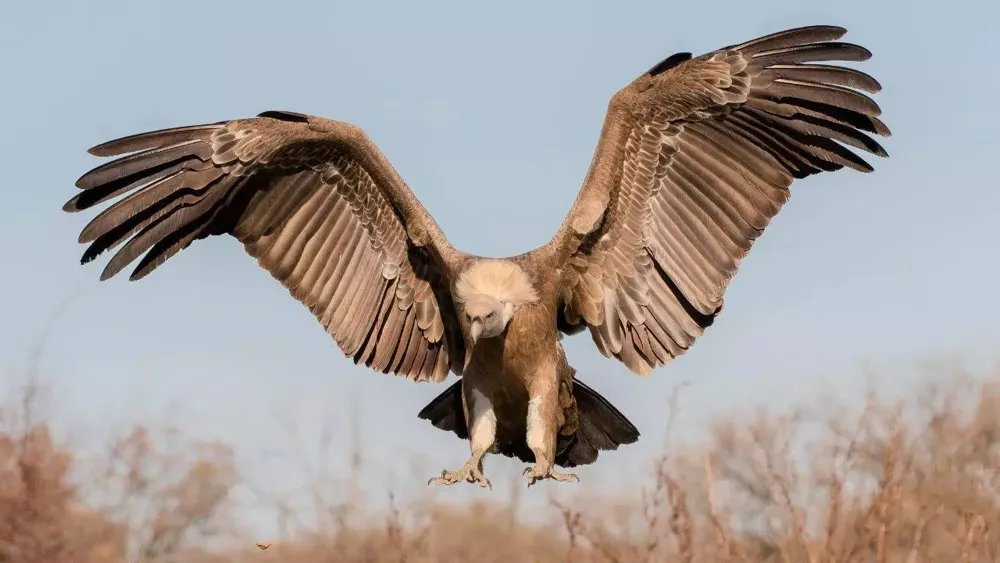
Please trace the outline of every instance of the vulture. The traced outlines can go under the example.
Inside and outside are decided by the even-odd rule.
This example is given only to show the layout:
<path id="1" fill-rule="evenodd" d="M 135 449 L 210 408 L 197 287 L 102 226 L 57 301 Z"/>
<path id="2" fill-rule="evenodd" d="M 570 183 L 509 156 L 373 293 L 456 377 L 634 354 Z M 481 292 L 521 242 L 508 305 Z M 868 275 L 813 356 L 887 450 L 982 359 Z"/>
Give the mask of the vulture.
<path id="1" fill-rule="evenodd" d="M 882 88 L 872 76 L 828 61 L 864 62 L 872 53 L 859 45 L 840 41 L 847 29 L 836 26 L 809 26 L 782 31 L 693 57 L 689 52 L 668 56 L 611 97 L 591 164 L 573 205 L 550 241 L 532 251 L 507 258 L 480 257 L 457 250 L 366 132 L 353 124 L 287 111 L 267 111 L 254 117 L 140 133 L 100 144 L 88 150 L 95 157 L 117 157 L 83 174 L 64 210 L 77 213 L 115 199 L 83 228 L 78 242 L 87 244 L 81 263 L 117 248 L 100 277 L 107 280 L 138 259 L 129 279 L 140 280 L 194 241 L 228 233 L 319 320 L 341 351 L 358 365 L 418 381 L 443 382 L 451 372 L 459 379 L 418 413 L 420 418 L 469 442 L 471 456 L 458 470 L 444 471 L 430 483 L 491 485 L 482 469 L 487 452 L 523 460 L 528 486 L 540 480 L 577 481 L 575 474 L 555 470 L 595 463 L 599 452 L 636 442 L 640 433 L 618 409 L 576 377 L 562 346 L 563 336 L 587 330 L 598 350 L 643 377 L 685 352 L 721 312 L 725 290 L 754 242 L 788 200 L 793 180 L 845 167 L 866 173 L 874 170 L 856 151 L 888 156 L 872 135 L 890 136 L 879 107 L 869 96 Z"/>

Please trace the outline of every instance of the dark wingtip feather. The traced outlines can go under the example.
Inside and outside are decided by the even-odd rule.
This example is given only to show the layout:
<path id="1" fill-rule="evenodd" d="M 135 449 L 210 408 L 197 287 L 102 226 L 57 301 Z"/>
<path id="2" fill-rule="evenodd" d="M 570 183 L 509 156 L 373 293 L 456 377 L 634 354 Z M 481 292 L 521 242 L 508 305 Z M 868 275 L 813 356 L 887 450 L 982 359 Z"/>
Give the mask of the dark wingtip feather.
<path id="1" fill-rule="evenodd" d="M 196 138 L 206 139 L 211 132 L 224 127 L 227 121 L 213 123 L 162 129 L 135 134 L 108 141 L 92 147 L 86 151 L 93 156 L 104 157 L 117 156 L 122 154 L 145 150 L 158 146 L 172 145 Z"/>
<path id="2" fill-rule="evenodd" d="M 892 137 L 892 132 L 886 124 L 876 117 L 869 117 L 875 130 L 874 132 L 882 136 L 887 137 Z"/>
<path id="3" fill-rule="evenodd" d="M 309 121 L 310 116 L 302 113 L 280 110 L 271 110 L 259 113 L 256 117 L 262 117 L 276 119 L 289 122 L 305 123 Z"/>
<path id="4" fill-rule="evenodd" d="M 104 248 L 98 248 L 96 243 L 92 243 L 86 250 L 80 259 L 80 264 L 85 265 L 91 262 L 104 252 Z"/>
<path id="5" fill-rule="evenodd" d="M 72 213 L 78 212 L 84 210 L 85 208 L 79 205 L 79 195 L 75 196 L 66 202 L 62 207 L 62 211 Z"/>
<path id="6" fill-rule="evenodd" d="M 173 144 L 160 145 L 138 152 L 121 157 L 96 167 L 82 175 L 76 182 L 76 187 L 83 190 L 92 189 L 105 184 L 138 174 L 144 173 L 144 171 L 191 158 L 197 158 L 203 162 L 211 158 L 212 150 L 210 145 L 202 140 L 192 138 Z"/>
<path id="7" fill-rule="evenodd" d="M 874 167 L 862 158 L 857 156 L 857 161 L 858 166 L 852 168 L 862 173 L 870 173 L 874 171 Z"/>
<path id="8" fill-rule="evenodd" d="M 86 189 L 89 185 L 89 178 L 93 170 L 91 170 L 81 175 L 74 183 L 74 186 L 79 189 Z"/>
<path id="9" fill-rule="evenodd" d="M 762 36 L 740 44 L 727 47 L 729 49 L 754 52 L 769 49 L 819 41 L 833 41 L 841 38 L 847 33 L 847 29 L 841 26 L 825 25 L 814 25 L 788 29 Z"/>
<path id="10" fill-rule="evenodd" d="M 757 51 L 750 56 L 753 60 L 762 62 L 768 66 L 777 63 L 799 63 L 808 61 L 813 62 L 835 60 L 857 62 L 863 62 L 869 60 L 872 56 L 871 51 L 864 47 L 853 43 L 834 41 L 797 44 Z"/>
<path id="11" fill-rule="evenodd" d="M 108 144 L 109 144 L 115 141 L 109 141 L 109 142 L 98 145 L 88 148 L 86 152 L 92 156 L 101 157 L 105 157 L 114 155 L 108 150 Z"/>
<path id="12" fill-rule="evenodd" d="M 882 88 L 881 84 L 873 77 L 859 70 L 835 65 L 829 65 L 801 63 L 799 64 L 776 64 L 765 67 L 759 74 L 762 79 L 788 78 L 849 87 L 873 94 L 880 92 Z"/>
<path id="13" fill-rule="evenodd" d="M 817 25 L 802 26 L 788 29 L 788 30 L 774 34 L 776 36 L 786 35 L 790 36 L 807 35 L 811 36 L 820 35 L 824 35 L 839 38 L 844 36 L 849 31 L 845 27 L 836 25 L 822 24 L 815 24 Z"/>
<path id="14" fill-rule="evenodd" d="M 692 58 L 692 53 L 688 52 L 678 52 L 664 59 L 651 68 L 647 73 L 649 76 L 656 76 Z"/>
<path id="15" fill-rule="evenodd" d="M 806 28 L 799 28 L 802 29 L 806 29 L 810 28 L 818 30 L 825 30 L 838 35 L 838 38 L 844 36 L 848 31 L 848 29 L 842 26 L 832 25 L 817 25 L 813 26 L 810 26 Z"/>
<path id="16" fill-rule="evenodd" d="M 873 140 L 873 148 L 876 149 L 871 152 L 880 157 L 887 158 L 890 156 L 884 147 L 876 141 Z"/>
<path id="17" fill-rule="evenodd" d="M 870 152 L 875 155 L 884 158 L 888 158 L 889 154 L 881 145 L 876 142 L 873 142 L 873 146 Z"/>

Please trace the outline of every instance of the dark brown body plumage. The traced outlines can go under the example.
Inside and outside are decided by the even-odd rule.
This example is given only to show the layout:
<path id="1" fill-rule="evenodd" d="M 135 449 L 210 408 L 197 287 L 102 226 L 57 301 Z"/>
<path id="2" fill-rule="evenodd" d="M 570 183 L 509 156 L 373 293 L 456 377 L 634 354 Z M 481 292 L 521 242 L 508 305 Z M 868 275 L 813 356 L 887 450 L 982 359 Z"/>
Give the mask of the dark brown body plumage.
<path id="1" fill-rule="evenodd" d="M 528 479 L 568 479 L 551 466 L 593 463 L 598 451 L 636 440 L 635 427 L 597 393 L 577 381 L 558 340 L 587 329 L 600 352 L 643 376 L 686 352 L 722 310 L 724 292 L 752 245 L 787 201 L 793 180 L 846 167 L 867 173 L 873 169 L 854 150 L 887 156 L 870 134 L 889 136 L 878 106 L 868 95 L 881 87 L 871 76 L 827 61 L 864 61 L 871 55 L 865 48 L 839 41 L 847 30 L 833 26 L 813 26 L 784 31 L 696 56 L 684 52 L 664 59 L 612 96 L 591 165 L 577 198 L 552 240 L 534 251 L 510 259 L 489 261 L 456 250 L 373 142 L 355 125 L 289 112 L 265 112 L 257 117 L 150 132 L 111 141 L 90 149 L 93 155 L 120 157 L 85 174 L 76 184 L 82 191 L 63 208 L 74 213 L 120 197 L 85 227 L 79 241 L 89 244 L 83 262 L 120 246 L 101 275 L 104 280 L 139 259 L 131 279 L 143 278 L 193 241 L 213 235 L 230 234 L 307 308 L 355 363 L 420 381 L 442 382 L 450 372 L 464 377 L 423 410 L 419 416 L 469 439 L 474 454 L 461 470 L 442 474 L 444 484 L 467 479 L 486 485 L 480 465 L 487 449 L 535 462 Z"/>
<path id="2" fill-rule="evenodd" d="M 497 424 L 495 444 L 491 452 L 528 461 L 534 459 L 526 441 L 528 406 L 532 388 L 542 386 L 551 389 L 557 397 L 552 412 L 541 414 L 556 426 L 555 465 L 566 467 L 589 464 L 596 460 L 599 451 L 616 449 L 620 445 L 633 443 L 639 436 L 638 430 L 605 399 L 575 378 L 576 372 L 567 361 L 556 324 L 559 296 L 557 289 L 558 272 L 549 270 L 537 262 L 538 255 L 517 257 L 513 259 L 528 275 L 539 294 L 539 303 L 523 308 L 516 313 L 502 336 L 477 344 L 461 379 L 418 414 L 442 429 L 454 432 L 461 438 L 469 439 L 470 411 L 469 390 L 474 388 L 488 396 L 496 415 Z"/>

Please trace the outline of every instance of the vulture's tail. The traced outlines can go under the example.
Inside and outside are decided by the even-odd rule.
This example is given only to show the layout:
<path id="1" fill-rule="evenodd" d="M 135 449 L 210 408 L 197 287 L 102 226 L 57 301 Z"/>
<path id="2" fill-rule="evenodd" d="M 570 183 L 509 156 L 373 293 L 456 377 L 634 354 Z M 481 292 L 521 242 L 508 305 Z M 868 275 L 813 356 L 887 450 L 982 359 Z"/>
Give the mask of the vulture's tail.
<path id="1" fill-rule="evenodd" d="M 560 436 L 559 451 L 555 461 L 556 465 L 567 467 L 591 464 L 597 459 L 600 450 L 616 450 L 619 445 L 630 444 L 637 441 L 640 434 L 634 425 L 606 399 L 578 379 L 574 379 L 573 393 L 577 403 L 579 425 L 576 433 L 569 437 Z M 461 395 L 461 379 L 431 401 L 417 416 L 429 421 L 437 428 L 455 433 L 460 439 L 468 439 L 469 435 L 463 411 Z M 500 450 L 501 454 L 529 462 L 533 461 L 533 456 L 525 444 L 518 444 L 522 446 L 509 451 Z"/>
<path id="2" fill-rule="evenodd" d="M 446 431 L 454 432 L 461 439 L 469 439 L 469 434 L 462 401 L 462 380 L 460 379 L 434 399 L 418 413 L 418 418 L 430 421 L 434 427 Z"/>
<path id="3" fill-rule="evenodd" d="M 637 441 L 640 434 L 634 425 L 615 407 L 605 398 L 575 377 L 573 385 L 573 393 L 577 403 L 579 428 L 564 447 L 561 443 L 560 452 L 555 461 L 558 466 L 571 467 L 590 464 L 596 461 L 600 450 L 616 450 L 619 445 L 630 444 Z"/>

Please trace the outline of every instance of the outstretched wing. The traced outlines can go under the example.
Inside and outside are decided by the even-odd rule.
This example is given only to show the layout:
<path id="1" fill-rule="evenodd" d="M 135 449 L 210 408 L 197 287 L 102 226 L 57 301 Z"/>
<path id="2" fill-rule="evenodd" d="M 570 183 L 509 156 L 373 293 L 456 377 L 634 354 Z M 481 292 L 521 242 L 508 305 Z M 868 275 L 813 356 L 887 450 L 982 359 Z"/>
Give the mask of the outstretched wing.
<path id="1" fill-rule="evenodd" d="M 353 362 L 420 381 L 443 381 L 450 368 L 459 373 L 464 346 L 448 288 L 449 260 L 456 254 L 438 227 L 371 140 L 360 129 L 348 124 L 287 112 L 266 112 L 255 118 L 154 131 L 107 142 L 90 150 L 97 157 L 132 153 L 87 172 L 76 183 L 82 191 L 64 206 L 64 211 L 81 211 L 122 195 L 83 229 L 79 241 L 90 244 L 82 258 L 83 264 L 124 243 L 105 268 L 100 279 L 110 278 L 143 254 L 130 279 L 141 279 L 195 240 L 228 233 L 244 244 L 245 249 L 311 311 Z"/>
<path id="2" fill-rule="evenodd" d="M 793 179 L 847 167 L 867 173 L 873 169 L 848 146 L 886 157 L 884 149 L 865 132 L 889 136 L 876 103 L 858 90 L 874 93 L 881 88 L 874 78 L 855 70 L 815 62 L 836 60 L 863 61 L 871 56 L 863 47 L 836 41 L 847 31 L 839 27 L 815 26 L 781 32 L 694 58 L 683 52 L 664 60 L 613 96 L 590 170 L 573 208 L 548 247 L 563 266 L 560 328 L 570 333 L 589 327 L 594 341 L 604 356 L 613 356 L 641 375 L 685 352 L 722 309 L 723 293 L 752 244 L 787 200 Z"/>

